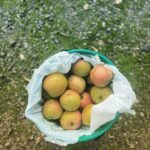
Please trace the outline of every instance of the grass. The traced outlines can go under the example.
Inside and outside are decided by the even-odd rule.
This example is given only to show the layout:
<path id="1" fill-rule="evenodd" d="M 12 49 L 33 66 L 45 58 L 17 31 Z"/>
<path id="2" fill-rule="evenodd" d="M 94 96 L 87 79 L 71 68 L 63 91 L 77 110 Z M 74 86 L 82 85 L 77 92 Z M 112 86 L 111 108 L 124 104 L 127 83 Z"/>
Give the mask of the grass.
<path id="1" fill-rule="evenodd" d="M 114 63 L 127 78 L 135 90 L 140 103 L 134 106 L 137 113 L 144 112 L 146 117 L 148 114 L 148 109 L 149 101 L 148 101 L 150 86 L 149 87 L 150 61 L 150 48 L 149 44 L 150 34 L 149 25 L 150 21 L 149 16 L 150 0 L 142 1 L 123 1 L 121 4 L 117 5 L 112 1 L 108 0 L 104 1 L 100 0 L 95 3 L 92 1 L 79 0 L 74 2 L 69 0 L 44 1 L 16 0 L 5 0 L 0 3 L 0 66 L 0 115 L 7 113 L 15 119 L 13 121 L 21 122 L 19 117 L 25 112 L 25 105 L 21 107 L 19 99 L 27 104 L 27 93 L 25 89 L 27 82 L 21 77 L 23 75 L 31 79 L 34 69 L 39 67 L 46 58 L 62 50 L 80 48 L 95 49 L 110 58 Z M 93 145 L 93 149 L 98 149 L 102 147 L 106 149 L 116 149 L 116 147 L 124 147 L 121 149 L 128 149 L 130 145 L 126 145 L 122 140 L 119 145 L 115 142 L 120 138 L 125 139 L 122 130 L 124 126 L 124 121 L 119 121 L 119 133 L 118 138 L 115 128 L 112 130 L 99 140 L 81 144 L 71 145 L 66 148 L 67 150 L 78 149 L 90 149 Z M 146 133 L 147 121 L 148 120 L 144 119 L 145 125 L 141 125 L 144 131 L 136 132 L 141 136 Z M 105 146 L 109 133 L 117 137 L 116 141 L 112 139 L 108 142 L 110 146 Z M 141 123 L 139 115 L 136 119 L 130 118 L 133 122 L 132 128 Z M 19 130 L 20 126 L 18 124 L 18 135 L 24 135 L 27 129 Z M 84 10 L 83 7 L 87 2 L 89 5 L 89 10 Z M 133 138 L 129 134 L 129 137 L 132 143 L 136 144 Z M 20 54 L 24 54 L 25 60 L 20 59 Z M 1 126 L 7 126 L 4 121 Z M 130 132 L 134 134 L 129 126 L 128 127 Z M 146 148 L 147 145 L 142 147 L 142 149 Z M 15 136 L 13 132 L 11 136 Z M 30 134 L 27 130 L 27 135 Z M 142 141 L 145 141 L 144 136 Z"/>

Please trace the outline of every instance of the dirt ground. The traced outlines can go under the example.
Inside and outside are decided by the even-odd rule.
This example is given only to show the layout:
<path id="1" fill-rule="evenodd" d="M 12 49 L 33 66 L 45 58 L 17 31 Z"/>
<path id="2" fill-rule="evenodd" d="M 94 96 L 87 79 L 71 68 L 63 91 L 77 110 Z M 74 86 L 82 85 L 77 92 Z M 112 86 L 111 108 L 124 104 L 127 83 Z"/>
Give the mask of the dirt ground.
<path id="1" fill-rule="evenodd" d="M 58 0 L 54 1 L 50 0 L 41 1 L 27 0 L 4 0 L 0 2 L 0 150 L 84 150 L 127 150 L 131 149 L 136 150 L 148 150 L 150 146 L 150 113 L 149 109 L 150 103 L 150 21 L 150 0 L 140 1 L 135 0 L 129 1 L 108 0 L 80 0 L 76 1 L 66 0 Z M 25 118 L 24 114 L 27 103 L 28 95 L 26 89 L 29 80 L 32 76 L 34 69 L 38 67 L 47 57 L 60 51 L 75 48 L 86 48 L 98 51 L 110 58 L 119 69 L 127 78 L 131 84 L 136 94 L 137 98 L 136 102 L 133 107 L 136 112 L 135 116 L 127 114 L 122 114 L 115 126 L 100 138 L 87 142 L 70 145 L 63 147 L 49 143 L 44 140 L 43 136 L 36 126 L 32 122 Z"/>

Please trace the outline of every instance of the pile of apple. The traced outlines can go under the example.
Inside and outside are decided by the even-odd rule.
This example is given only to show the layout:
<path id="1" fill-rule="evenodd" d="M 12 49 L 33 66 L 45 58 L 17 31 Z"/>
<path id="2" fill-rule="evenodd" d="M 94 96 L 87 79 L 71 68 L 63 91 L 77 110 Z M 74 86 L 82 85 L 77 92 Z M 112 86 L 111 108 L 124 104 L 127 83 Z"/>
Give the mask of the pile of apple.
<path id="1" fill-rule="evenodd" d="M 101 64 L 95 65 L 94 67 L 88 62 L 81 59 L 73 64 L 72 64 L 72 65 L 70 70 L 68 74 L 63 74 L 59 72 L 57 72 L 50 74 L 43 79 L 43 88 L 44 92 L 47 92 L 50 98 L 46 100 L 45 101 L 42 107 L 42 112 L 45 118 L 49 121 L 55 121 L 60 124 L 63 129 L 69 130 L 73 130 L 77 129 L 83 125 L 90 126 L 91 110 L 93 106 L 104 101 L 111 93 L 112 95 L 112 90 L 109 86 L 110 82 L 112 81 L 113 75 L 112 71 L 108 68 Z"/>

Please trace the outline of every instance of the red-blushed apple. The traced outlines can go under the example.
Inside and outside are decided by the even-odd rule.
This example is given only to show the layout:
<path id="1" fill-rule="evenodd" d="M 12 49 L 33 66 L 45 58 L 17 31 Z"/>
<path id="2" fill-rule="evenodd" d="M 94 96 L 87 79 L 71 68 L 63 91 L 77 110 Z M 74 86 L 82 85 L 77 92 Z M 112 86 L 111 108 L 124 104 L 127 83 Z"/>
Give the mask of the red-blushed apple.
<path id="1" fill-rule="evenodd" d="M 81 94 L 81 101 L 80 108 L 81 110 L 88 105 L 93 103 L 90 95 L 88 92 L 85 92 Z"/>
<path id="2" fill-rule="evenodd" d="M 113 71 L 112 73 L 111 69 L 108 68 L 101 64 L 98 64 L 94 66 L 94 67 L 90 72 L 90 79 L 91 79 L 93 84 L 98 87 L 104 87 L 108 85 L 111 81 L 113 77 Z"/>

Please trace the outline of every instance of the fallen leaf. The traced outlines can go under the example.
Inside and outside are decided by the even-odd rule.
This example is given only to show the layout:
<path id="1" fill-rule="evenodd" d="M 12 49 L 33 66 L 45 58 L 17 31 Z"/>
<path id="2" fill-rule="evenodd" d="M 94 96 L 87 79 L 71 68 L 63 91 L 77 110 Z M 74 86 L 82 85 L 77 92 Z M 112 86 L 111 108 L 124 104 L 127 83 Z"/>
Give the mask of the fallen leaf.
<path id="1" fill-rule="evenodd" d="M 23 75 L 22 74 L 22 78 L 26 81 L 29 82 L 30 80 L 30 79 Z"/>
<path id="2" fill-rule="evenodd" d="M 92 46 L 92 49 L 97 52 L 98 52 L 98 49 L 96 47 Z"/>

